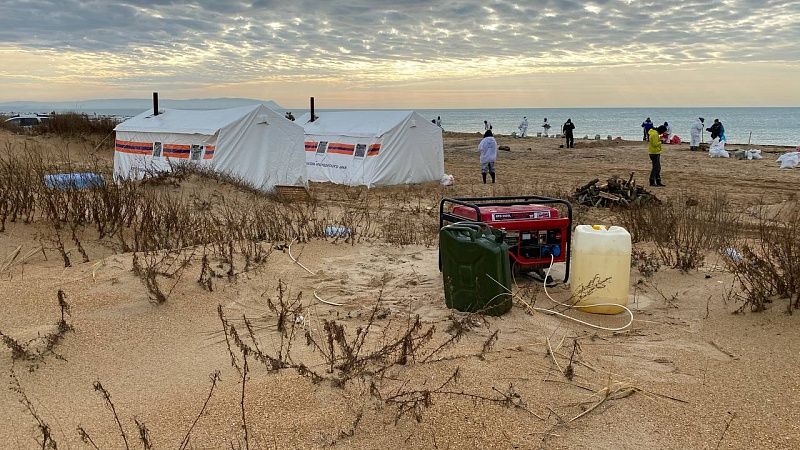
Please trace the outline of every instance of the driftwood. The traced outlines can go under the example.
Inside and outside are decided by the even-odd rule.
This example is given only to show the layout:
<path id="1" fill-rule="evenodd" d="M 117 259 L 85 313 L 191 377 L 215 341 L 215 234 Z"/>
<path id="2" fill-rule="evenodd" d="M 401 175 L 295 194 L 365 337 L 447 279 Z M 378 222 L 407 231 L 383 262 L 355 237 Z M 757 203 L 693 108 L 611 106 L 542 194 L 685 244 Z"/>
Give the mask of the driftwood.
<path id="1" fill-rule="evenodd" d="M 648 191 L 643 187 L 636 185 L 633 172 L 627 180 L 616 176 L 609 178 L 604 184 L 599 184 L 600 180 L 596 178 L 584 185 L 577 188 L 571 197 L 574 202 L 583 205 L 595 207 L 626 207 L 650 204 L 657 204 L 661 202 L 656 196 Z"/>

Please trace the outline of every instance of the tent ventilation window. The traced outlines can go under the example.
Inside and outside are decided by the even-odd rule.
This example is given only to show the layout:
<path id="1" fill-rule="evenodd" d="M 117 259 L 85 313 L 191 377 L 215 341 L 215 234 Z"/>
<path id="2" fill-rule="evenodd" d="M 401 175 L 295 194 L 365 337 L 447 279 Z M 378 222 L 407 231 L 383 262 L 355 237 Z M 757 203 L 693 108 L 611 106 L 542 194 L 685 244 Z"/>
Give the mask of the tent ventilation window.
<path id="1" fill-rule="evenodd" d="M 317 147 L 316 154 L 325 154 L 327 149 L 328 143 L 327 141 L 320 141 Z"/>
<path id="2" fill-rule="evenodd" d="M 355 152 L 354 154 L 355 158 L 364 158 L 366 153 L 366 144 L 357 144 L 355 148 Z"/>
<path id="3" fill-rule="evenodd" d="M 162 143 L 160 142 L 154 142 L 153 144 L 153 148 L 152 157 L 156 158 L 160 158 L 162 155 Z"/>
<path id="4" fill-rule="evenodd" d="M 203 147 L 199 145 L 192 145 L 191 147 L 190 160 L 193 161 L 197 161 L 201 160 L 203 151 Z"/>

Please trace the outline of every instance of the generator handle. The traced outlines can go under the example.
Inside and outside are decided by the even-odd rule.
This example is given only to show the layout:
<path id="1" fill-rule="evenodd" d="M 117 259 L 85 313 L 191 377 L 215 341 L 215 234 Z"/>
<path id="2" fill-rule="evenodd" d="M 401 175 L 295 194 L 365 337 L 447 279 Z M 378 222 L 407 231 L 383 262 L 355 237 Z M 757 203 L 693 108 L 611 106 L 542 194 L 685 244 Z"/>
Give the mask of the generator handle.
<path id="1" fill-rule="evenodd" d="M 445 203 L 451 203 L 468 207 L 474 209 L 476 215 L 474 219 L 462 218 L 463 219 L 479 222 L 481 218 L 480 217 L 480 208 L 476 205 L 472 203 L 468 203 L 461 199 L 449 198 L 445 197 L 440 201 L 439 218 L 439 229 L 441 229 L 444 225 L 446 215 L 449 219 L 450 215 L 445 213 Z M 447 221 L 455 222 L 455 220 L 449 220 Z"/>
<path id="2" fill-rule="evenodd" d="M 439 219 L 439 228 L 441 229 L 444 225 L 445 219 L 449 222 L 455 222 L 461 220 L 470 220 L 469 218 L 458 216 L 445 211 L 445 204 L 450 203 L 468 207 L 475 211 L 475 221 L 480 221 L 480 206 L 509 206 L 534 203 L 541 204 L 557 204 L 564 205 L 567 209 L 567 213 L 570 225 L 567 228 L 566 242 L 567 240 L 565 276 L 562 282 L 566 283 L 569 281 L 571 262 L 571 241 L 573 221 L 573 212 L 571 203 L 565 200 L 550 197 L 538 196 L 501 196 L 499 197 L 475 197 L 443 198 L 440 203 Z"/>

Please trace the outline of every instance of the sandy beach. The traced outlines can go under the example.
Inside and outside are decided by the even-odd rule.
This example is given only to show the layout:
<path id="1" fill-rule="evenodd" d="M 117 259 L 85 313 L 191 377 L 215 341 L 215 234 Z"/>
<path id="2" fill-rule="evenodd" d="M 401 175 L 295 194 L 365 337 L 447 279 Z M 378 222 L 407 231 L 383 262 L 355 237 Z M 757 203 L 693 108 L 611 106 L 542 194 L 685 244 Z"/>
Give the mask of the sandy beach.
<path id="1" fill-rule="evenodd" d="M 81 236 L 88 263 L 67 243 L 73 263 L 67 268 L 51 247 L 38 251 L 49 224 L 40 221 L 8 223 L 0 238 L 1 333 L 23 343 L 49 333 L 59 318 L 58 289 L 63 290 L 71 310 L 65 321 L 72 327 L 47 355 L 35 361 L 15 360 L 9 347 L 0 347 L 0 370 L 13 388 L 12 371 L 20 389 L 0 389 L 0 448 L 38 448 L 41 436 L 35 419 L 21 401 L 20 388 L 61 448 L 88 448 L 76 429 L 83 426 L 98 448 L 125 448 L 121 431 L 94 384 L 97 380 L 109 392 L 130 447 L 140 447 L 136 421 L 146 424 L 154 448 L 178 448 L 191 428 L 188 448 L 244 447 L 243 410 L 250 448 L 800 448 L 800 399 L 798 314 L 787 314 L 786 299 L 776 300 L 766 311 L 732 314 L 741 306 L 728 296 L 735 279 L 718 253 L 709 252 L 702 267 L 687 273 L 663 266 L 650 277 L 632 267 L 630 293 L 634 324 L 624 332 L 601 331 L 527 309 L 525 303 L 551 307 L 536 281 L 516 278 L 519 301 L 504 317 L 466 317 L 446 309 L 437 259 L 438 200 L 443 196 L 539 194 L 565 196 L 592 179 L 631 175 L 644 185 L 649 171 L 646 142 L 577 140 L 575 149 L 562 149 L 558 139 L 498 137 L 498 145 L 511 148 L 498 154 L 496 185 L 481 183 L 476 149 L 480 134 L 448 133 L 444 134 L 445 172 L 454 176 L 454 186 L 429 185 L 368 189 L 312 184 L 310 190 L 317 203 L 309 221 L 340 214 L 350 202 L 375 211 L 374 234 L 352 242 L 332 238 L 263 244 L 271 251 L 264 262 L 233 277 L 215 277 L 212 291 L 202 288 L 200 258 L 190 259 L 164 304 L 154 304 L 133 268 L 133 253 L 121 251 L 87 228 Z M 278 300 L 278 283 L 302 306 L 303 319 L 293 322 L 292 364 L 305 364 L 315 373 L 326 374 L 325 359 L 305 335 L 323 342 L 326 320 L 344 325 L 351 343 L 358 328 L 371 327 L 364 349 L 376 350 L 406 329 L 414 316 L 431 334 L 407 360 L 376 373 L 361 373 L 339 387 L 328 379 L 318 381 L 291 368 L 271 370 L 251 356 L 244 397 L 241 372 L 233 366 L 218 308 L 246 336 L 244 316 L 254 324 L 253 334 L 263 352 L 274 356 L 286 343 L 270 304 Z M 775 209 L 796 202 L 800 171 L 779 169 L 775 159 L 787 148 L 763 146 L 764 160 L 711 159 L 706 152 L 690 152 L 685 144 L 665 147 L 662 158 L 664 187 L 653 191 L 660 199 L 705 199 L 725 193 L 731 210 L 746 216 L 761 204 Z M 0 131 L 0 150 L 5 156 L 43 150 L 55 158 L 112 163 L 113 146 L 95 137 L 68 140 L 49 136 L 22 136 Z M 219 181 L 190 178 L 148 188 L 189 201 L 204 199 L 209 212 L 223 199 L 245 201 L 252 195 Z M 617 210 L 577 207 L 576 223 L 621 223 Z M 568 313 L 611 329 L 623 324 L 625 317 Z M 424 398 L 412 412 L 390 399 Z M 550 290 L 555 299 L 566 300 L 570 291 L 562 286 Z M 220 376 L 212 396 L 203 409 L 215 370 Z M 648 243 L 637 243 L 635 248 L 649 250 Z M 457 341 L 437 349 L 457 334 Z"/>

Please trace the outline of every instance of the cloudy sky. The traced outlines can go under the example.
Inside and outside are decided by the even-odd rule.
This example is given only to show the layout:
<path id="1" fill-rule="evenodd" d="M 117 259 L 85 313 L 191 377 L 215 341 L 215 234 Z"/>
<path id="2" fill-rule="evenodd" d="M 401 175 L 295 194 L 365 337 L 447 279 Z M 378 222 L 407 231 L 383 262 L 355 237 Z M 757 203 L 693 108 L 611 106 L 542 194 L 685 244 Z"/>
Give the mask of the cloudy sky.
<path id="1" fill-rule="evenodd" d="M 685 1 L 579 0 L 296 0 L 292 1 L 156 0 L 110 2 L 87 0 L 0 0 L 0 101 L 27 100 L 73 100 L 97 98 L 145 98 L 155 89 L 168 98 L 247 97 L 275 100 L 289 107 L 304 106 L 309 95 L 315 95 L 321 107 L 412 107 L 423 108 L 498 107 L 800 105 L 800 0 L 691 0 Z"/>

